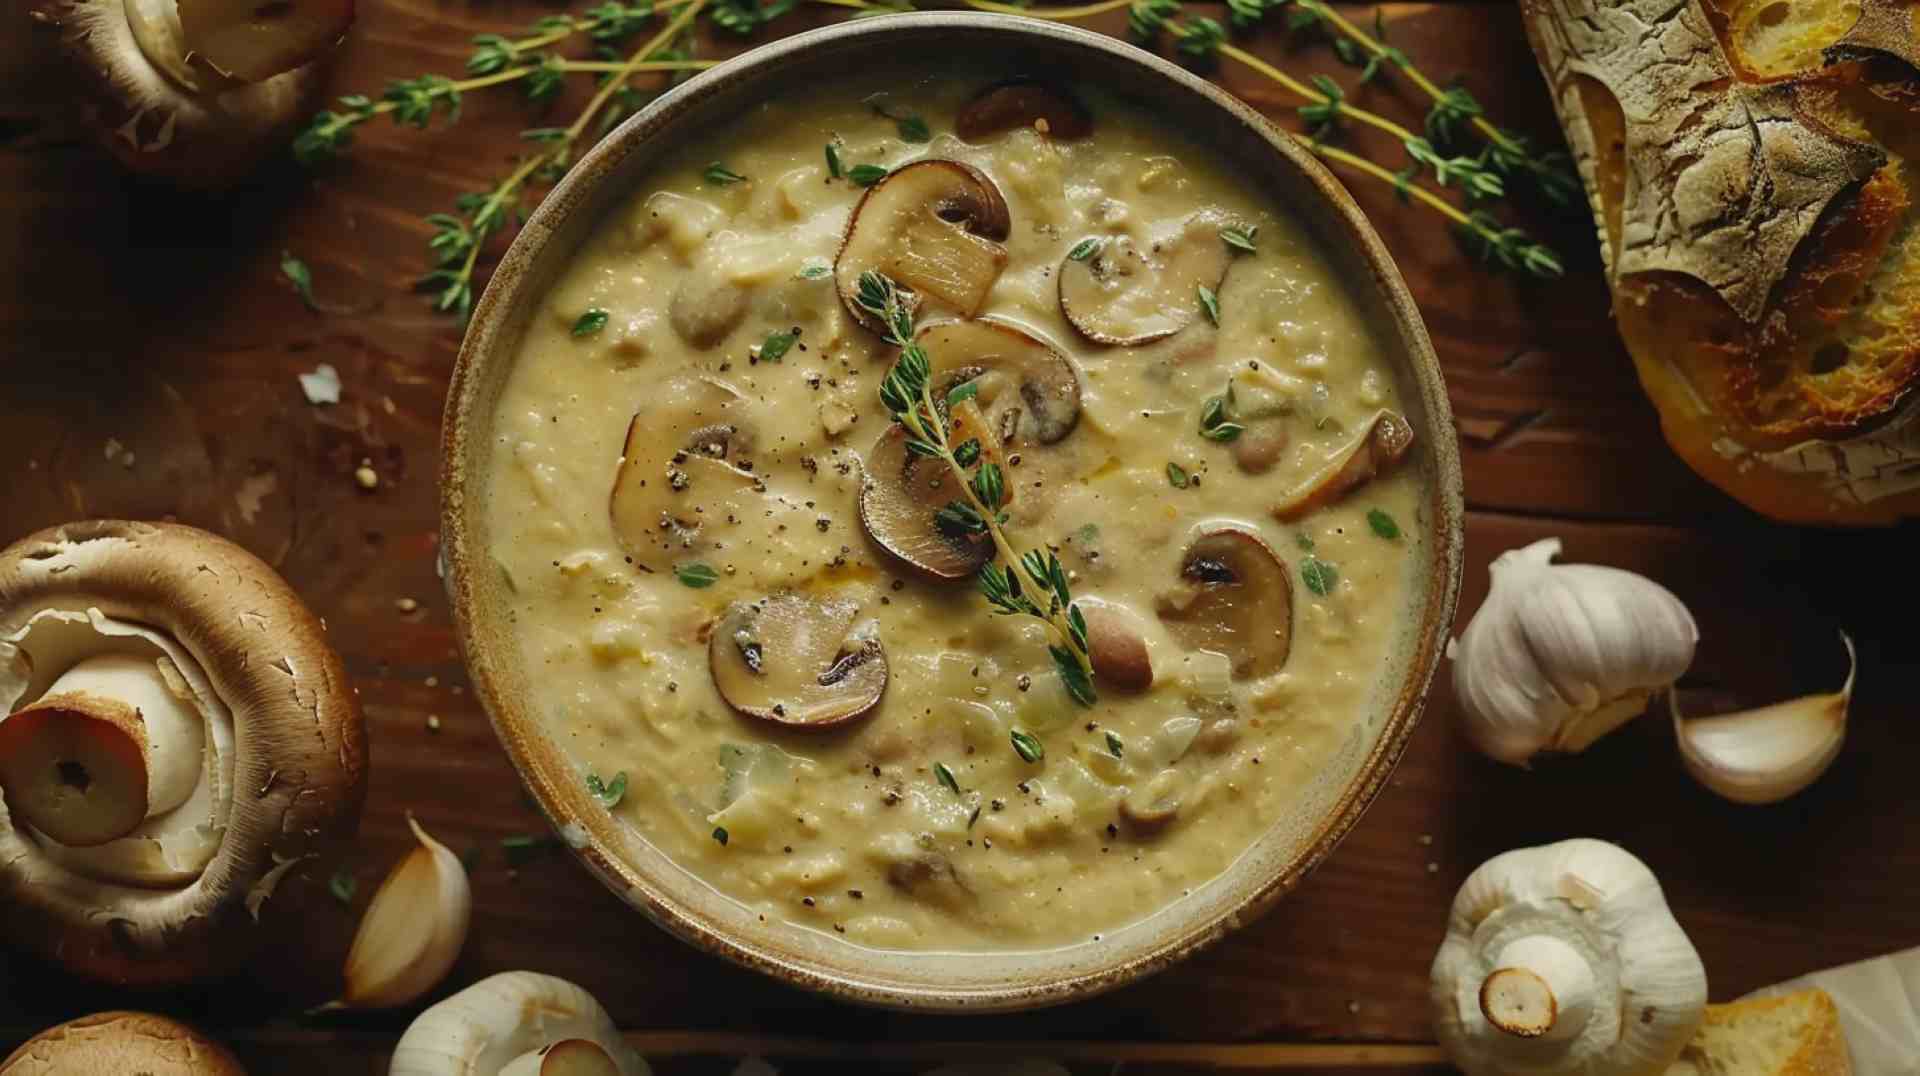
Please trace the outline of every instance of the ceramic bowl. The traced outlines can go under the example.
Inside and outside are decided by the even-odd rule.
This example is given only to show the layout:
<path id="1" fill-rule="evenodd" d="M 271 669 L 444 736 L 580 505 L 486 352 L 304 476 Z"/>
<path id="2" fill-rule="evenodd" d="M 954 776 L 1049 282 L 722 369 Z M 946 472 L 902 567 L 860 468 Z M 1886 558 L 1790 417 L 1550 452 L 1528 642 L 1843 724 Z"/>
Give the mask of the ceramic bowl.
<path id="1" fill-rule="evenodd" d="M 1156 57 L 1112 38 L 1026 18 L 972 13 L 922 13 L 852 21 L 782 39 L 709 70 L 657 99 L 588 152 L 532 214 L 497 269 L 476 309 L 454 373 L 444 428 L 442 537 L 457 627 L 477 694 L 530 791 L 580 859 L 617 894 L 663 927 L 697 947 L 789 982 L 858 1002 L 917 1009 L 984 1011 L 1033 1007 L 1083 998 L 1150 974 L 1218 939 L 1275 903 L 1329 855 L 1384 783 L 1412 732 L 1453 615 L 1462 549 L 1461 481 L 1455 435 L 1439 368 L 1420 317 L 1388 254 L 1345 190 L 1298 142 L 1219 89 Z M 1426 492 L 1416 547 L 1427 564 L 1382 677 L 1378 712 L 1367 714 L 1291 816 L 1277 823 L 1223 875 L 1150 918 L 1089 943 L 1032 952 L 929 953 L 868 950 L 810 929 L 769 921 L 709 888 L 591 800 L 560 749 L 542 730 L 529 701 L 538 689 L 523 667 L 505 615 L 508 599 L 498 573 L 488 570 L 487 478 L 493 414 L 530 316 L 597 221 L 635 190 L 657 160 L 768 96 L 858 65 L 864 56 L 909 57 L 976 54 L 980 80 L 1040 69 L 1071 84 L 1092 84 L 1145 103 L 1161 118 L 1211 145 L 1304 221 L 1355 294 L 1397 376 L 1419 446 L 1412 460 Z"/>

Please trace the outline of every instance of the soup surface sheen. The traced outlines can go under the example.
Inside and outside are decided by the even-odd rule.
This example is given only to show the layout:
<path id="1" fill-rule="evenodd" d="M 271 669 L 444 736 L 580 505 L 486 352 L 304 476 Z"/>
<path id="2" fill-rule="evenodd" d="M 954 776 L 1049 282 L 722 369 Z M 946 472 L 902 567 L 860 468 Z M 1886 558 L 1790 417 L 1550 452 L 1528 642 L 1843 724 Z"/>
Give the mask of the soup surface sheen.
<path id="1" fill-rule="evenodd" d="M 1381 463 L 1378 475 L 1285 522 L 1272 509 L 1346 457 L 1403 392 L 1352 298 L 1301 225 L 1219 159 L 1133 106 L 1076 86 L 1093 130 L 1072 140 L 1024 126 L 963 141 L 953 132 L 978 75 L 862 75 L 765 103 L 663 165 L 592 236 L 534 314 L 497 412 L 488 502 L 489 554 L 510 588 L 509 610 L 536 713 L 588 781 L 625 789 L 613 812 L 699 880 L 764 915 L 872 947 L 923 950 L 1034 948 L 1085 942 L 1156 912 L 1215 877 L 1298 806 L 1310 782 L 1391 703 L 1383 677 L 1390 647 L 1410 619 L 1425 542 L 1417 466 Z M 1069 697 L 1039 619 L 995 614 L 970 577 L 942 582 L 902 562 L 863 527 L 859 494 L 891 421 L 877 390 L 899 351 L 856 322 L 838 295 L 833 267 L 857 202 L 856 165 L 895 168 L 925 158 L 964 162 L 984 172 L 1005 199 L 1007 222 L 1004 263 L 977 313 L 1009 321 L 1069 359 L 1080 398 L 1069 428 L 1016 418 L 999 450 L 1011 496 L 1005 530 L 1015 548 L 1056 550 L 1077 600 L 1121 606 L 1121 634 L 1145 644 L 1152 686 L 1128 691 L 1101 672 L 1090 708 Z M 835 726 L 792 728 L 733 708 L 709 667 L 763 643 L 768 662 L 802 645 L 791 638 L 754 640 L 721 617 L 781 603 L 837 613 L 822 668 L 759 672 L 823 697 L 876 672 L 844 661 L 877 639 L 887 673 L 878 705 Z M 1226 253 L 1224 278 L 1175 279 L 1167 292 L 1118 297 L 1104 314 L 1132 326 L 1186 327 L 1139 347 L 1094 344 L 1061 313 L 1060 276 L 1098 270 L 1122 287 L 1153 277 L 1125 275 L 1123 238 L 1162 263 Z M 992 426 L 1025 399 L 1010 382 L 981 378 L 977 400 Z M 666 450 L 722 477 L 637 473 Z M 641 492 L 616 525 L 609 493 L 624 467 Z M 955 317 L 929 290 L 918 319 L 923 328 Z M 914 228 L 959 230 L 952 212 L 915 218 Z M 771 336 L 797 335 L 776 362 L 762 360 Z M 1018 729 L 1045 749 L 1031 762 L 1011 742 Z M 647 497 L 679 497 L 669 529 Z M 887 258 L 917 249 L 907 236 L 879 245 Z M 1221 526 L 1251 538 L 1192 543 Z M 1251 253 L 1220 238 L 1227 228 L 1252 236 Z M 1076 267 L 1068 255 L 1091 237 L 1098 249 Z M 1200 283 L 1217 298 L 1218 327 L 1203 308 Z"/>

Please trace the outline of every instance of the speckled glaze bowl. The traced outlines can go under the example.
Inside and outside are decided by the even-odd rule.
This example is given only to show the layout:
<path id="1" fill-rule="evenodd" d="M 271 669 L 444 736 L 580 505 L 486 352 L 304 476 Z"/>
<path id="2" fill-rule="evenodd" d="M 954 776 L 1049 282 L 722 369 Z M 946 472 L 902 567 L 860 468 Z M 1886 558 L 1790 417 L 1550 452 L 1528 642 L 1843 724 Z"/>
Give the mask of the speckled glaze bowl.
<path id="1" fill-rule="evenodd" d="M 1440 372 L 1422 321 L 1391 259 L 1347 193 L 1305 148 L 1219 89 L 1137 48 L 1093 33 L 1030 19 L 974 13 L 917 13 L 852 21 L 777 41 L 703 73 L 658 99 L 591 150 L 532 214 L 479 301 L 454 373 L 444 428 L 442 535 L 450 594 L 474 687 L 527 786 L 579 858 L 615 892 L 658 924 L 696 947 L 794 984 L 862 1003 L 927 1010 L 990 1011 L 1037 1007 L 1085 998 L 1159 970 L 1221 937 L 1272 906 L 1330 854 L 1385 782 L 1414 728 L 1451 623 L 1461 570 L 1463 509 L 1456 437 Z M 1303 220 L 1356 295 L 1396 375 L 1419 444 L 1410 461 L 1426 491 L 1415 548 L 1429 568 L 1411 589 L 1409 613 L 1381 675 L 1378 712 L 1366 714 L 1291 816 L 1278 822 L 1224 874 L 1152 917 L 1093 941 L 1045 951 L 962 953 L 874 951 L 795 925 L 768 921 L 702 883 L 593 801 L 528 704 L 536 691 L 508 628 L 506 587 L 490 563 L 486 504 L 494 412 L 531 314 L 597 222 L 636 188 L 657 159 L 769 95 L 858 65 L 863 57 L 911 55 L 978 55 L 980 80 L 1039 70 L 1071 84 L 1098 84 L 1212 145 Z"/>

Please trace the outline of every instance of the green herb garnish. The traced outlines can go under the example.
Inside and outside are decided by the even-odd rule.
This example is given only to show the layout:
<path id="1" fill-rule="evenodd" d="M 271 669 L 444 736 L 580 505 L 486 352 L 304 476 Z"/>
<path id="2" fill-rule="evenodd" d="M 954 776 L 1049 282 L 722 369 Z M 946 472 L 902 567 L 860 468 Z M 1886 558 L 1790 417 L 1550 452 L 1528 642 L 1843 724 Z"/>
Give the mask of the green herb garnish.
<path id="1" fill-rule="evenodd" d="M 283 251 L 280 267 L 282 274 L 292 285 L 304 304 L 308 309 L 318 312 L 319 308 L 313 295 L 311 273 L 309 267 L 299 258 L 287 251 Z"/>
<path id="2" fill-rule="evenodd" d="M 957 481 L 963 495 L 934 512 L 935 523 L 949 533 L 990 537 L 996 556 L 979 570 L 976 584 L 994 610 L 1001 615 L 1027 615 L 1044 622 L 1050 634 L 1049 651 L 1071 696 L 1083 706 L 1096 701 L 1085 619 L 1074 603 L 1064 567 L 1052 550 L 1038 549 L 1016 552 L 1002 526 L 1008 521 L 1006 479 L 997 463 L 953 440 L 951 414 L 933 398 L 931 357 L 915 339 L 914 311 L 902 299 L 896 283 L 884 275 L 870 270 L 860 276 L 856 303 L 879 320 L 889 341 L 901 349 L 899 358 L 880 384 L 880 400 L 907 435 L 906 448 L 917 456 L 944 461 Z"/>
<path id="3" fill-rule="evenodd" d="M 944 763 L 935 762 L 933 766 L 934 773 L 939 782 L 957 797 L 962 794 L 954 774 Z"/>
<path id="4" fill-rule="evenodd" d="M 1044 745 L 1034 737 L 1016 728 L 1010 735 L 1012 745 L 1021 758 L 1028 763 L 1037 763 L 1045 757 Z"/>
<path id="5" fill-rule="evenodd" d="M 1197 294 L 1202 309 L 1209 321 L 1216 327 L 1220 324 L 1220 310 L 1217 295 L 1213 290 L 1204 285 L 1197 285 Z"/>
<path id="6" fill-rule="evenodd" d="M 824 147 L 825 159 L 830 178 L 841 178 L 844 174 L 842 164 L 835 143 L 829 142 Z"/>
<path id="7" fill-rule="evenodd" d="M 330 877 L 328 884 L 329 893 L 342 904 L 351 904 L 357 890 L 357 878 L 344 866 Z"/>
<path id="8" fill-rule="evenodd" d="M 723 827 L 716 826 L 712 832 L 712 838 L 719 844 L 724 847 L 728 844 L 729 836 L 728 831 Z"/>
<path id="9" fill-rule="evenodd" d="M 918 115 L 907 115 L 896 120 L 897 130 L 902 140 L 911 143 L 925 143 L 931 141 L 932 135 L 927 123 Z"/>
<path id="10" fill-rule="evenodd" d="M 1227 401 L 1225 396 L 1211 397 L 1203 404 L 1200 423 L 1200 433 L 1205 439 L 1223 443 L 1230 442 L 1238 438 L 1244 431 L 1245 427 L 1228 419 L 1226 411 Z"/>
<path id="11" fill-rule="evenodd" d="M 1114 758 L 1119 759 L 1123 757 L 1123 744 L 1117 734 L 1109 730 L 1105 734 L 1105 740 L 1108 751 Z"/>
<path id="12" fill-rule="evenodd" d="M 1333 565 L 1316 557 L 1310 556 L 1301 561 L 1301 574 L 1307 588 L 1316 595 L 1324 597 L 1330 593 L 1338 581 L 1338 573 Z"/>
<path id="13" fill-rule="evenodd" d="M 710 586 L 718 580 L 719 575 L 711 566 L 696 561 L 690 564 L 676 566 L 673 571 L 680 582 L 691 588 L 700 589 Z"/>
<path id="14" fill-rule="evenodd" d="M 734 172 L 719 162 L 713 162 L 706 167 L 702 173 L 704 181 L 708 184 L 719 186 L 728 185 L 747 180 L 746 176 Z"/>
<path id="15" fill-rule="evenodd" d="M 862 187 L 871 187 L 885 178 L 889 173 L 888 168 L 867 164 L 855 165 L 847 171 L 847 177 L 855 184 Z"/>
<path id="16" fill-rule="evenodd" d="M 796 333 L 785 333 L 776 331 L 768 335 L 762 343 L 758 356 L 759 361 L 776 363 L 782 361 L 785 355 L 799 339 Z"/>
<path id="17" fill-rule="evenodd" d="M 1256 253 L 1255 241 L 1257 226 L 1244 229 L 1234 227 L 1222 228 L 1220 234 L 1221 238 L 1226 245 L 1235 250 L 1246 253 Z"/>
<path id="18" fill-rule="evenodd" d="M 589 792 L 602 806 L 611 809 L 619 804 L 627 791 L 629 780 L 627 772 L 621 771 L 614 776 L 611 781 L 603 781 L 598 775 L 589 773 L 586 778 L 586 785 Z"/>
<path id="19" fill-rule="evenodd" d="M 1382 539 L 1391 540 L 1399 539 L 1401 533 L 1400 528 L 1392 516 L 1383 510 L 1375 508 L 1369 510 L 1366 517 L 1369 525 L 1374 534 Z"/>
<path id="20" fill-rule="evenodd" d="M 577 338 L 595 335 L 604 329 L 609 319 L 609 312 L 600 308 L 589 308 L 578 317 L 570 331 L 570 335 Z"/>
<path id="21" fill-rule="evenodd" d="M 1176 488 L 1185 489 L 1190 485 L 1190 477 L 1186 470 L 1177 463 L 1169 461 L 1166 466 L 1166 474 L 1171 485 Z"/>
<path id="22" fill-rule="evenodd" d="M 1295 533 L 1295 542 L 1298 548 L 1304 551 L 1311 552 L 1315 549 L 1315 543 L 1313 538 L 1303 530 Z"/>
<path id="23" fill-rule="evenodd" d="M 815 264 L 803 267 L 797 275 L 802 279 L 818 279 L 829 275 L 832 271 L 831 266 Z"/>
<path id="24" fill-rule="evenodd" d="M 1070 249 L 1067 256 L 1069 260 L 1078 261 L 1084 261 L 1090 258 L 1100 250 L 1103 245 L 1102 239 L 1090 237 L 1082 240 Z"/>

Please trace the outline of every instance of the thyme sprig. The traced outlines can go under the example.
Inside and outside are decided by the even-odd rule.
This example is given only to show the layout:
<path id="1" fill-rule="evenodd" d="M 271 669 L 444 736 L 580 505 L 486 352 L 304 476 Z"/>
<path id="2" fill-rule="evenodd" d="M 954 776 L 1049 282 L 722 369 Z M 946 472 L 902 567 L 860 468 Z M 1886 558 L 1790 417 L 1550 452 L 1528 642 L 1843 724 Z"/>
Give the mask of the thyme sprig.
<path id="1" fill-rule="evenodd" d="M 1008 519 L 1005 477 L 997 463 L 985 458 L 976 439 L 955 442 L 951 409 L 971 396 L 972 383 L 961 384 L 941 398 L 933 392 L 931 358 L 915 338 L 915 312 L 897 284 L 884 274 L 868 270 L 859 276 L 857 304 L 880 321 L 887 340 L 902 350 L 899 358 L 883 380 L 879 391 L 882 404 L 907 433 L 907 449 L 916 455 L 945 462 L 963 495 L 939 510 L 936 519 L 940 526 L 991 539 L 996 555 L 978 572 L 977 586 L 992 608 L 1001 615 L 1026 615 L 1044 623 L 1050 635 L 1049 652 L 1071 697 L 1086 707 L 1096 702 L 1086 622 L 1072 595 L 1068 576 L 1057 555 L 1046 548 L 1017 552 L 1004 530 Z"/>

